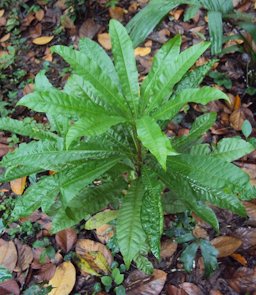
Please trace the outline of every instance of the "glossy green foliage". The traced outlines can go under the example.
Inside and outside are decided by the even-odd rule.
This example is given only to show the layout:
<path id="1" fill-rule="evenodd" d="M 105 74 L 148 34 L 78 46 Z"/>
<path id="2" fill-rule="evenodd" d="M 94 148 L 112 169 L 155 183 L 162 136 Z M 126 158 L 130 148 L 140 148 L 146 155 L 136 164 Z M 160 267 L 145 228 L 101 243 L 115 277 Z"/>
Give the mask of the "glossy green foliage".
<path id="1" fill-rule="evenodd" d="M 183 107 L 190 102 L 204 104 L 219 99 L 229 99 L 224 93 L 217 89 L 209 87 L 200 88 L 200 84 L 214 61 L 194 71 L 189 70 L 209 46 L 208 42 L 202 42 L 181 52 L 181 37 L 177 36 L 170 40 L 159 50 L 154 58 L 152 68 L 148 75 L 140 85 L 138 81 L 138 74 L 131 40 L 125 29 L 119 22 L 112 20 L 110 26 L 114 64 L 110 58 L 98 44 L 88 39 L 80 40 L 78 51 L 66 46 L 54 46 L 51 50 L 64 58 L 71 66 L 72 73 L 63 89 L 55 89 L 48 80 L 44 72 L 40 72 L 35 79 L 35 91 L 22 98 L 18 104 L 46 114 L 49 123 L 48 127 L 35 123 L 31 124 L 7 118 L 0 120 L 0 129 L 32 138 L 31 142 L 22 144 L 2 159 L 1 166 L 6 170 L 0 177 L 0 183 L 37 173 L 37 182 L 28 187 L 24 195 L 17 199 L 13 214 L 16 219 L 27 216 L 39 208 L 52 218 L 52 230 L 56 232 L 79 223 L 82 219 L 87 219 L 110 205 L 116 209 L 113 219 L 118 246 L 128 268 L 133 260 L 142 269 L 148 273 L 152 272 L 152 265 L 145 257 L 149 250 L 158 258 L 160 257 L 160 241 L 163 230 L 163 200 L 163 190 L 168 188 L 169 212 L 191 210 L 218 230 L 218 221 L 209 204 L 232 210 L 241 215 L 246 214 L 239 199 L 251 199 L 253 192 L 248 176 L 231 162 L 252 151 L 253 147 L 242 139 L 231 138 L 220 141 L 217 146 L 210 146 L 202 143 L 202 135 L 215 123 L 216 113 L 206 113 L 196 118 L 188 135 L 169 139 L 161 128 L 162 121 L 173 119 Z"/>

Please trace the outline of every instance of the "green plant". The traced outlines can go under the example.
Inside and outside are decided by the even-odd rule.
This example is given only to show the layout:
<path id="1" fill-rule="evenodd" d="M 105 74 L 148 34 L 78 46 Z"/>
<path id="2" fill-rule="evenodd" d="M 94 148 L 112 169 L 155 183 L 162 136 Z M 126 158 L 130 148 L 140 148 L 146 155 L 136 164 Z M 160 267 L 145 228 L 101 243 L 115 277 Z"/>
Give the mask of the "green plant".
<path id="1" fill-rule="evenodd" d="M 113 268 L 112 266 L 111 275 L 101 277 L 101 282 L 104 286 L 105 287 L 105 291 L 108 292 L 113 288 L 115 292 L 115 294 L 120 295 L 126 294 L 125 289 L 122 284 L 124 280 L 124 274 L 122 274 L 122 272 L 118 267 L 118 265 L 115 265 Z"/>
<path id="2" fill-rule="evenodd" d="M 44 264 L 46 260 L 47 256 L 49 259 L 53 259 L 54 258 L 56 253 L 54 248 L 51 244 L 51 243 L 48 238 L 45 238 L 41 240 L 36 240 L 33 244 L 33 248 L 43 248 L 43 250 L 39 258 L 39 262 L 42 264 Z"/>
<path id="3" fill-rule="evenodd" d="M 109 57 L 99 45 L 89 39 L 81 39 L 79 45 L 80 51 L 64 46 L 54 46 L 51 51 L 58 54 L 71 66 L 73 73 L 62 91 L 53 87 L 42 72 L 37 75 L 35 81 L 35 92 L 28 94 L 19 101 L 18 105 L 26 106 L 37 112 L 46 112 L 52 131 L 42 129 L 41 125 L 27 126 L 23 122 L 6 118 L 0 120 L 0 130 L 7 130 L 30 137 L 35 140 L 27 144 L 23 143 L 13 152 L 5 156 L 1 162 L 1 166 L 6 168 L 5 174 L 0 176 L 0 183 L 24 176 L 50 170 L 56 172 L 50 176 L 43 174 L 39 181 L 28 188 L 24 196 L 18 198 L 12 216 L 17 219 L 29 215 L 41 206 L 42 211 L 51 216 L 53 221 L 52 230 L 56 232 L 77 223 L 89 215 L 98 212 L 113 202 L 120 204 L 116 224 L 116 239 L 127 267 L 145 249 L 149 249 L 159 259 L 160 241 L 163 229 L 162 190 L 167 187 L 170 191 L 169 197 L 174 211 L 176 203 L 180 203 L 180 210 L 191 210 L 217 230 L 219 226 L 217 218 L 208 203 L 231 210 L 245 217 L 245 210 L 240 200 L 249 199 L 255 197 L 255 190 L 250 184 L 248 175 L 230 162 L 254 150 L 253 146 L 242 140 L 224 139 L 213 151 L 210 145 L 201 144 L 201 136 L 215 123 L 216 113 L 207 113 L 197 118 L 187 136 L 168 138 L 162 131 L 159 124 L 174 117 L 188 102 L 205 104 L 216 99 L 229 99 L 223 92 L 215 88 L 198 86 L 205 73 L 205 67 L 196 69 L 196 74 L 188 71 L 210 45 L 207 41 L 193 46 L 180 53 L 181 36 L 177 36 L 165 44 L 156 54 L 151 71 L 140 86 L 132 43 L 125 28 L 118 22 L 113 19 L 110 23 L 110 31 L 115 67 Z"/>
<path id="4" fill-rule="evenodd" d="M 222 50 L 223 36 L 223 25 L 222 20 L 223 18 L 233 19 L 241 27 L 249 32 L 256 41 L 256 31 L 255 27 L 252 23 L 254 20 L 253 16 L 234 11 L 232 0 L 155 0 L 151 0 L 149 4 L 136 15 L 127 25 L 127 29 L 130 34 L 133 41 L 134 47 L 138 46 L 142 42 L 143 42 L 148 35 L 155 27 L 165 15 L 167 15 L 169 11 L 182 4 L 188 4 L 189 6 L 185 14 L 184 20 L 187 21 L 195 15 L 200 8 L 205 8 L 208 12 L 208 22 L 210 37 L 212 44 L 211 51 L 212 49 L 212 54 L 220 54 Z M 147 22 L 143 21 L 147 18 Z"/>

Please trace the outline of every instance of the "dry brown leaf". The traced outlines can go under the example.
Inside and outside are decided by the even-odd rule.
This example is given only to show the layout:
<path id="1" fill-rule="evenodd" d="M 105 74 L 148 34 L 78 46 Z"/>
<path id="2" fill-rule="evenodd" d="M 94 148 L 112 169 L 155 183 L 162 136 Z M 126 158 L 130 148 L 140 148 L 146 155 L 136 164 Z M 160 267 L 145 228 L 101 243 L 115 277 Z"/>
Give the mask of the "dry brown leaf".
<path id="1" fill-rule="evenodd" d="M 35 14 L 32 12 L 31 12 L 23 19 L 22 24 L 22 26 L 26 26 L 24 27 L 30 26 L 30 25 L 35 18 Z"/>
<path id="2" fill-rule="evenodd" d="M 12 279 L 11 280 L 7 280 L 1 283 L 0 284 L 0 295 L 8 295 L 10 294 L 15 295 L 19 295 L 20 293 L 20 289 L 16 281 Z"/>
<path id="3" fill-rule="evenodd" d="M 245 266 L 247 266 L 247 261 L 244 256 L 241 256 L 243 255 L 237 253 L 233 253 L 231 256 L 231 257 L 242 265 Z"/>
<path id="4" fill-rule="evenodd" d="M 113 237 L 114 233 L 113 227 L 111 225 L 107 224 L 106 224 L 104 225 L 103 225 L 96 229 L 96 233 L 97 237 L 98 238 L 100 242 L 105 244 Z"/>
<path id="5" fill-rule="evenodd" d="M 173 285 L 168 285 L 167 288 L 167 294 L 170 295 L 187 295 L 187 294 L 184 290 L 177 287 Z"/>
<path id="6" fill-rule="evenodd" d="M 7 22 L 6 18 L 4 17 L 0 17 L 0 27 L 5 26 Z"/>
<path id="7" fill-rule="evenodd" d="M 34 277 L 38 283 L 45 282 L 46 282 L 50 281 L 53 277 L 55 273 L 56 269 L 56 266 L 54 264 L 50 263 L 47 263 L 43 265 L 42 264 L 38 272 Z"/>
<path id="8" fill-rule="evenodd" d="M 10 184 L 11 188 L 14 193 L 18 195 L 22 195 L 24 191 L 26 185 L 26 181 L 27 177 L 21 177 L 23 178 L 16 179 L 11 181 Z"/>
<path id="9" fill-rule="evenodd" d="M 36 38 L 41 36 L 42 32 L 42 27 L 41 23 L 38 23 L 36 26 L 32 27 L 29 28 L 29 36 L 32 38 Z"/>
<path id="10" fill-rule="evenodd" d="M 1 43 L 5 42 L 9 40 L 11 35 L 9 32 L 8 34 L 6 34 L 0 39 L 0 43 Z"/>
<path id="11" fill-rule="evenodd" d="M 183 283 L 179 285 L 186 293 L 186 294 L 191 295 L 203 295 L 203 293 L 200 289 L 199 287 L 192 283 L 186 282 Z"/>
<path id="12" fill-rule="evenodd" d="M 5 12 L 5 10 L 4 9 L 0 9 L 0 17 L 4 17 L 3 16 Z"/>
<path id="13" fill-rule="evenodd" d="M 109 8 L 109 13 L 111 18 L 114 19 L 121 21 L 119 22 L 123 21 L 124 11 L 124 9 L 120 7 L 114 6 L 116 7 L 113 7 Z"/>
<path id="14" fill-rule="evenodd" d="M 226 257 L 232 254 L 242 245 L 242 241 L 240 239 L 230 236 L 221 236 L 216 238 L 215 237 L 212 241 L 211 239 L 211 243 L 218 251 L 218 257 Z"/>
<path id="15" fill-rule="evenodd" d="M 77 234 L 75 230 L 71 228 L 69 228 L 59 232 L 55 235 L 55 239 L 58 246 L 66 253 L 70 251 L 76 242 L 77 240 Z"/>
<path id="16" fill-rule="evenodd" d="M 30 83 L 26 85 L 23 90 L 23 95 L 26 95 L 34 91 L 34 84 L 32 83 Z"/>
<path id="17" fill-rule="evenodd" d="M 239 228 L 235 231 L 234 235 L 238 238 L 242 240 L 242 244 L 241 248 L 245 250 L 246 250 L 256 245 L 256 229 L 254 228 L 247 228 L 243 227 L 245 228 Z"/>
<path id="18" fill-rule="evenodd" d="M 230 123 L 231 127 L 238 131 L 240 131 L 242 128 L 242 124 L 243 126 L 244 121 L 246 118 L 244 113 L 242 109 L 241 108 L 236 110 L 230 115 Z"/>
<path id="19" fill-rule="evenodd" d="M 101 43 L 99 44 L 107 50 L 110 50 L 112 48 L 111 43 L 110 37 L 108 33 L 101 33 L 103 34 L 98 34 L 97 38 L 99 43 Z"/>
<path id="20" fill-rule="evenodd" d="M 27 245 L 23 244 L 17 239 L 15 239 L 15 243 L 17 248 L 18 256 L 17 264 L 15 268 L 16 273 L 17 272 L 21 272 L 29 268 L 29 267 L 33 260 L 33 253 L 31 248 Z"/>
<path id="21" fill-rule="evenodd" d="M 256 204 L 255 204 L 251 202 L 245 202 L 244 200 L 243 204 L 246 210 L 246 212 L 249 218 L 249 222 L 255 224 L 256 222 Z M 256 169 L 255 165 L 254 168 L 255 169 Z"/>
<path id="22" fill-rule="evenodd" d="M 79 37 L 81 38 L 86 37 L 92 39 L 95 37 L 95 36 L 99 31 L 101 27 L 102 26 L 96 23 L 95 23 L 93 19 L 87 19 L 81 26 L 79 29 Z"/>
<path id="23" fill-rule="evenodd" d="M 88 260 L 91 259 L 93 260 L 93 257 L 90 257 L 90 252 L 101 252 L 105 258 L 109 266 L 112 264 L 113 260 L 112 254 L 111 253 L 106 247 L 106 246 L 100 243 L 87 239 L 79 239 L 76 245 L 76 253 L 80 256 L 87 260 L 89 262 Z"/>
<path id="24" fill-rule="evenodd" d="M 137 47 L 134 51 L 135 56 L 140 56 L 142 57 L 146 56 L 151 52 L 151 48 L 149 47 Z"/>
<path id="25" fill-rule="evenodd" d="M 43 45 L 47 44 L 53 40 L 54 36 L 41 36 L 43 37 L 39 37 L 34 39 L 33 40 L 32 42 L 37 45 Z"/>
<path id="26" fill-rule="evenodd" d="M 70 294 L 75 284 L 76 278 L 76 272 L 75 268 L 71 262 L 67 261 L 58 266 L 53 277 L 49 282 L 49 285 L 53 287 L 52 291 L 48 294 L 51 295 L 66 295 Z"/>
<path id="27" fill-rule="evenodd" d="M 160 257 L 164 259 L 169 258 L 176 252 L 177 248 L 177 243 L 171 240 L 165 240 L 165 241 L 161 243 Z"/>
<path id="28" fill-rule="evenodd" d="M 6 268 L 12 272 L 13 272 L 17 262 L 17 251 L 15 245 L 12 241 L 6 241 L 2 239 L 0 239 L 0 265 L 2 265 Z"/>
<path id="29" fill-rule="evenodd" d="M 38 21 L 42 21 L 42 19 L 43 19 L 45 14 L 43 9 L 41 9 L 35 12 L 35 16 Z"/>
<path id="30" fill-rule="evenodd" d="M 7 146 L 9 145 L 7 145 L 0 143 L 0 157 L 1 157 L 7 154 L 10 150 L 11 149 Z"/>
<path id="31" fill-rule="evenodd" d="M 171 10 L 170 14 L 175 20 L 179 20 L 184 11 L 183 9 L 177 9 L 172 11 Z"/>
<path id="32" fill-rule="evenodd" d="M 126 292 L 127 295 L 156 295 L 160 294 L 163 288 L 166 281 L 167 275 L 164 271 L 158 269 L 154 269 L 152 276 L 148 276 L 146 275 L 142 272 L 138 270 L 136 270 L 130 273 L 127 279 L 125 280 Z"/>
<path id="33" fill-rule="evenodd" d="M 73 21 L 68 15 L 69 14 L 66 14 L 62 16 L 61 19 L 61 25 L 66 29 L 75 29 L 76 27 Z"/>
<path id="34" fill-rule="evenodd" d="M 256 289 L 256 271 L 255 267 L 254 269 L 243 267 L 241 267 L 236 271 L 231 280 L 229 280 L 229 284 L 233 290 L 234 289 L 237 293 L 241 294 L 244 294 L 248 292 L 254 292 Z"/>

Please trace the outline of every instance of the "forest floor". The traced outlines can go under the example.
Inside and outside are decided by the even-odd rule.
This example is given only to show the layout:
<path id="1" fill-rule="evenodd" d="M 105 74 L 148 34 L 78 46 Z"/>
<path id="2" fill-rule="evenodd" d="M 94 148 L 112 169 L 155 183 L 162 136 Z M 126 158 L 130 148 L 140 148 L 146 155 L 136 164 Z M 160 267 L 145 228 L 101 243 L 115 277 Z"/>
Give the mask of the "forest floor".
<path id="1" fill-rule="evenodd" d="M 110 53 L 111 46 L 107 32 L 109 20 L 115 18 L 125 24 L 146 4 L 147 0 L 119 1 L 115 7 L 106 7 L 106 0 L 90 1 L 69 1 L 70 7 L 62 0 L 26 0 L 20 1 L 0 0 L 0 117 L 8 116 L 20 120 L 28 116 L 39 123 L 46 123 L 46 118 L 41 114 L 30 112 L 24 107 L 15 107 L 16 102 L 24 95 L 33 91 L 35 74 L 44 69 L 48 78 L 57 87 L 62 87 L 69 76 L 69 68 L 62 60 L 50 52 L 50 47 L 57 44 L 77 46 L 80 38 L 87 37 L 99 42 L 102 47 Z M 175 225 L 177 230 L 185 232 L 192 229 L 194 237 L 211 240 L 219 251 L 219 267 L 208 279 L 204 275 L 204 267 L 202 259 L 198 254 L 192 273 L 185 272 L 179 258 L 184 246 L 173 241 L 167 230 L 163 239 L 160 262 L 149 256 L 155 268 L 153 276 L 147 276 L 137 271 L 134 266 L 128 271 L 124 271 L 125 278 L 124 285 L 128 294 L 201 295 L 205 294 L 216 295 L 256 294 L 256 201 L 244 202 L 249 218 L 243 218 L 224 210 L 214 208 L 220 223 L 220 232 L 216 233 L 212 228 L 195 216 L 195 223 L 187 216 L 166 215 L 165 225 L 170 228 Z M 98 293 L 100 277 L 87 275 L 75 261 L 77 240 L 90 239 L 103 244 L 109 240 L 111 234 L 105 229 L 96 232 L 85 230 L 83 222 L 75 228 L 66 230 L 54 235 L 50 234 L 51 222 L 49 217 L 38 211 L 28 218 L 19 222 L 6 225 L 15 200 L 34 179 L 23 179 L 0 185 L 0 263 L 9 269 L 13 275 L 2 283 L 0 267 L 0 294 L 48 294 L 47 283 L 56 275 L 56 268 L 65 261 L 69 261 L 76 266 L 76 277 L 73 291 L 69 294 L 114 294 L 113 290 L 106 292 L 103 285 Z M 203 84 L 218 87 L 230 96 L 230 103 L 219 101 L 204 106 L 193 104 L 187 112 L 181 112 L 175 121 L 168 123 L 167 135 L 183 135 L 188 133 L 192 122 L 199 114 L 209 111 L 217 112 L 218 118 L 216 123 L 204 137 L 205 142 L 218 142 L 221 138 L 239 136 L 245 139 L 245 134 L 242 130 L 246 119 L 252 127 L 251 138 L 256 136 L 256 85 L 255 72 L 256 68 L 245 43 L 235 39 L 225 42 L 224 48 L 234 44 L 237 50 L 226 53 L 218 57 L 213 70 L 205 79 Z M 141 80 L 148 74 L 154 55 L 160 46 L 176 34 L 182 34 L 183 49 L 208 37 L 207 17 L 205 11 L 201 11 L 189 22 L 183 22 L 185 6 L 180 6 L 169 14 L 140 46 L 135 52 Z M 29 139 L 0 131 L 0 158 L 21 143 Z M 256 151 L 234 163 L 250 175 L 252 184 L 256 184 Z M 236 1 L 237 9 L 243 12 L 255 13 L 256 7 L 252 0 Z M 224 25 L 225 36 L 237 34 L 238 30 L 233 24 L 226 21 Z M 196 66 L 202 65 L 212 58 L 209 50 L 198 61 Z M 63 268 L 61 273 L 67 284 L 72 284 L 71 276 L 67 269 Z M 122 258 L 117 254 L 114 258 L 122 265 Z M 246 35 L 247 40 L 251 41 L 250 35 Z M 58 290 L 57 294 L 67 294 Z M 71 6 L 76 2 L 77 9 Z"/>

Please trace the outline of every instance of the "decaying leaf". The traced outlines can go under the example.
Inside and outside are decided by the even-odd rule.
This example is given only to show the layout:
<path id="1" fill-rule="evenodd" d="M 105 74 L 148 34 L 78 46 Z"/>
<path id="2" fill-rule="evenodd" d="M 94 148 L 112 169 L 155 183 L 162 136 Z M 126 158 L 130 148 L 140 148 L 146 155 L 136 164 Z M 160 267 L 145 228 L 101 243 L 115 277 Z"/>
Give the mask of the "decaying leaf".
<path id="1" fill-rule="evenodd" d="M 99 241 L 102 243 L 106 244 L 114 235 L 114 231 L 112 226 L 108 224 L 106 224 L 96 229 L 96 235 Z"/>
<path id="2" fill-rule="evenodd" d="M 91 240 L 87 239 L 79 239 L 76 245 L 76 253 L 78 256 L 79 262 L 80 264 L 84 264 L 88 270 L 88 266 L 80 259 L 84 259 L 89 265 L 92 270 L 97 273 L 102 272 L 106 274 L 110 273 L 110 266 L 113 262 L 113 258 L 111 253 L 103 244 L 95 242 Z M 86 269 L 84 272 L 87 273 Z"/>
<path id="3" fill-rule="evenodd" d="M 124 9 L 120 7 L 114 6 L 116 7 L 113 7 L 109 8 L 109 13 L 111 18 L 121 21 L 123 20 L 124 13 Z"/>
<path id="4" fill-rule="evenodd" d="M 151 277 L 146 275 L 142 272 L 138 270 L 133 271 L 128 277 L 125 281 L 126 290 L 126 294 L 129 295 L 156 295 L 160 294 L 164 286 L 167 276 L 167 275 L 164 271 L 157 269 L 155 269 Z"/>
<path id="5" fill-rule="evenodd" d="M 251 292 L 254 292 L 256 289 L 256 268 L 252 269 L 251 268 L 241 267 L 236 271 L 231 280 L 229 280 L 229 284 L 237 293 L 242 294 L 247 294 Z"/>
<path id="6" fill-rule="evenodd" d="M 177 248 L 177 243 L 171 240 L 166 240 L 161 243 L 160 256 L 163 259 L 169 258 L 176 252 Z"/>
<path id="7" fill-rule="evenodd" d="M 17 251 L 15 245 L 12 241 L 9 241 L 9 242 L 2 239 L 0 239 L 0 264 L 12 272 L 13 272 L 17 262 Z"/>
<path id="8" fill-rule="evenodd" d="M 234 235 L 238 238 L 241 239 L 242 243 L 242 244 L 241 248 L 245 250 L 246 250 L 256 245 L 256 229 L 254 228 L 247 228 L 243 227 L 245 228 L 239 228 L 235 231 Z"/>
<path id="9" fill-rule="evenodd" d="M 246 210 L 246 212 L 249 218 L 249 222 L 250 224 L 254 224 L 255 226 L 256 222 L 256 204 L 255 204 L 251 202 L 243 202 L 243 204 Z"/>
<path id="10" fill-rule="evenodd" d="M 212 241 L 211 239 L 211 243 L 218 251 L 219 252 L 218 257 L 226 257 L 232 254 L 241 246 L 242 242 L 240 239 L 230 236 L 222 236 L 215 238 Z"/>
<path id="11" fill-rule="evenodd" d="M 247 266 L 247 261 L 244 256 L 241 256 L 243 255 L 237 253 L 233 253 L 231 256 L 231 257 L 242 265 L 245 266 Z"/>
<path id="12" fill-rule="evenodd" d="M 112 48 L 109 34 L 107 33 L 101 33 L 103 34 L 98 34 L 97 38 L 99 43 L 100 43 L 101 46 L 102 44 L 102 48 L 103 46 L 106 50 L 110 50 Z"/>
<path id="13" fill-rule="evenodd" d="M 26 184 L 26 177 L 21 177 L 23 178 L 16 179 L 10 182 L 10 185 L 13 192 L 18 195 L 22 195 L 24 191 Z"/>
<path id="14" fill-rule="evenodd" d="M 0 284 L 0 295 L 8 295 L 10 294 L 15 295 L 19 295 L 20 293 L 20 289 L 16 281 L 12 279 L 11 280 L 7 280 L 1 283 Z"/>
<path id="15" fill-rule="evenodd" d="M 57 233 L 55 237 L 57 245 L 65 252 L 69 252 L 76 242 L 77 240 L 77 234 L 75 230 L 71 228 L 60 231 L 60 232 Z"/>
<path id="16" fill-rule="evenodd" d="M 71 262 L 67 261 L 58 266 L 55 273 L 53 277 L 49 282 L 49 285 L 53 287 L 53 288 L 49 294 L 50 295 L 66 295 L 70 294 L 75 284 L 76 278 L 76 272 L 75 268 Z"/>
<path id="17" fill-rule="evenodd" d="M 34 39 L 33 40 L 32 42 L 37 45 L 45 45 L 52 41 L 54 37 L 55 36 L 41 36 L 43 37 L 39 37 Z"/>
<path id="18" fill-rule="evenodd" d="M 23 244 L 18 240 L 16 238 L 15 242 L 17 249 L 18 257 L 17 264 L 15 270 L 17 272 L 21 272 L 25 270 L 29 267 L 33 260 L 33 253 L 31 248 L 27 245 Z"/>
<path id="19" fill-rule="evenodd" d="M 203 293 L 199 287 L 192 283 L 187 282 L 183 282 L 185 283 L 180 284 L 180 287 L 187 293 L 185 294 L 192 295 L 203 295 Z"/>
<path id="20" fill-rule="evenodd" d="M 92 39 L 99 31 L 101 27 L 102 26 L 96 23 L 95 23 L 93 19 L 89 18 L 84 21 L 79 29 L 79 37 L 81 38 L 86 37 Z"/>
<path id="21" fill-rule="evenodd" d="M 170 295 L 187 295 L 187 293 L 182 289 L 173 285 L 168 285 L 167 288 L 167 294 Z"/>
<path id="22" fill-rule="evenodd" d="M 45 282 L 47 282 L 52 279 L 54 275 L 56 270 L 56 266 L 52 263 L 47 263 L 43 265 L 42 265 L 37 273 L 34 277 L 38 283 Z"/>

